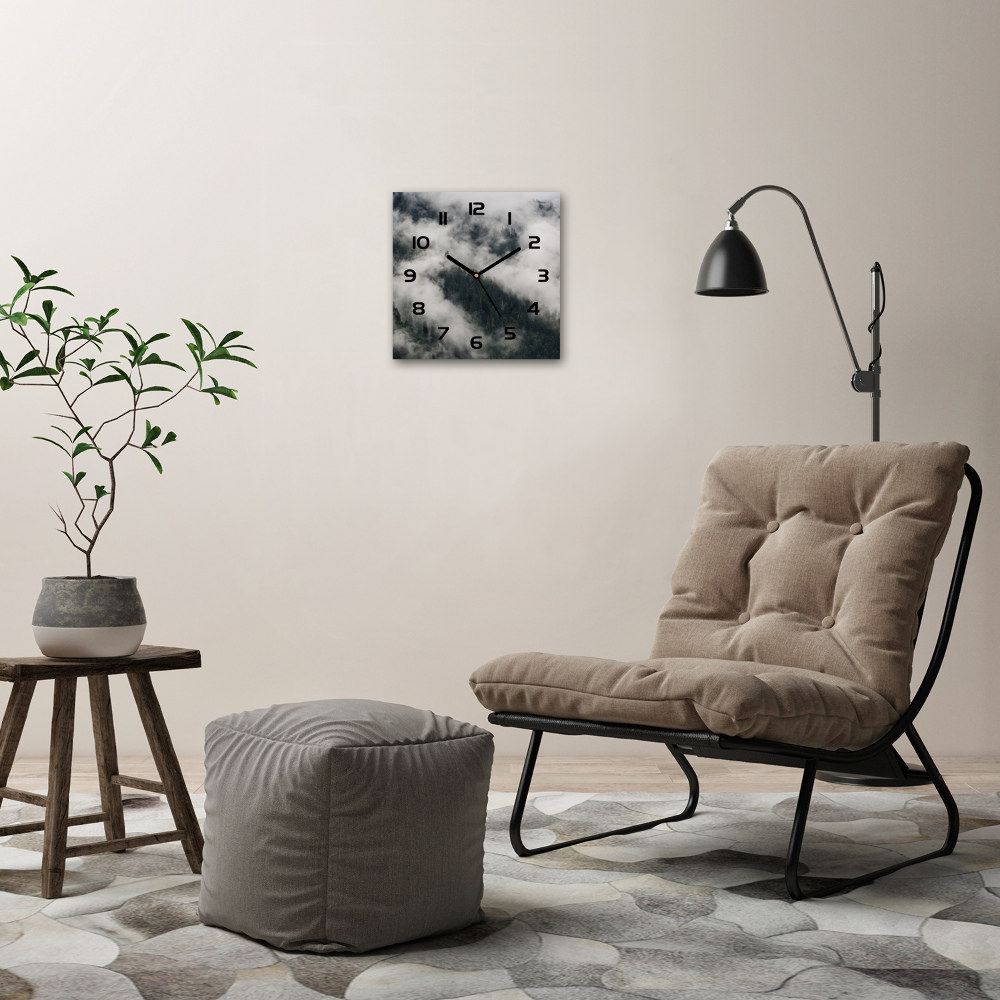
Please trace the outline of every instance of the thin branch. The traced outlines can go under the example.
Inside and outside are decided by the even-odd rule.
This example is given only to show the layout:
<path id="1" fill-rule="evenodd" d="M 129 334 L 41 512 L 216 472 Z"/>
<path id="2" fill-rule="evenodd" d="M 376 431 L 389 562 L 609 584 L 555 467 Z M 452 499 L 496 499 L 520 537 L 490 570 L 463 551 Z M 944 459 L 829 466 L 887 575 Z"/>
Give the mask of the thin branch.
<path id="1" fill-rule="evenodd" d="M 100 424 L 94 433 L 95 437 L 100 433 L 106 425 L 113 423 L 130 414 L 158 408 L 175 399 L 181 392 L 190 387 L 195 378 L 197 373 L 193 373 L 186 383 L 180 388 L 159 403 L 126 410 L 114 417 L 107 420 Z"/>
<path id="2" fill-rule="evenodd" d="M 89 550 L 80 546 L 69 534 L 68 527 L 64 516 L 59 508 L 50 506 L 50 510 L 51 508 L 63 526 L 61 529 L 55 529 L 60 533 L 64 534 L 67 538 L 72 546 L 85 555 L 89 556 Z"/>

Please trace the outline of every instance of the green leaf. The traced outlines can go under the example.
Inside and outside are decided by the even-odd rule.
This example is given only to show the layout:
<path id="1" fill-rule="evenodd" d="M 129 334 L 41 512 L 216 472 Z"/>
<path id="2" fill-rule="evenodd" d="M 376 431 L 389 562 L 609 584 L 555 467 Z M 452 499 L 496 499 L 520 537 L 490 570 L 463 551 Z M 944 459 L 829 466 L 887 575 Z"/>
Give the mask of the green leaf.
<path id="1" fill-rule="evenodd" d="M 161 332 L 148 339 L 145 343 L 150 344 L 162 339 L 169 338 L 170 334 L 165 332 Z"/>
<path id="2" fill-rule="evenodd" d="M 13 387 L 16 384 L 8 378 L 4 376 L 0 376 L 0 391 L 5 391 Z"/>
<path id="3" fill-rule="evenodd" d="M 51 321 L 52 316 L 54 313 L 55 309 L 51 300 L 44 300 L 42 304 L 43 311 L 47 320 Z"/>
<path id="4" fill-rule="evenodd" d="M 36 286 L 38 290 L 53 290 L 72 296 L 74 293 L 60 286 L 46 285 Z"/>
<path id="5" fill-rule="evenodd" d="M 156 439 L 161 433 L 161 428 L 157 426 L 152 425 L 150 421 L 146 419 L 146 433 L 144 442 L 141 447 L 144 449 L 151 446 Z"/>
<path id="6" fill-rule="evenodd" d="M 12 312 L 9 317 L 10 320 L 17 325 L 22 326 L 26 325 L 28 321 L 28 316 L 23 312 Z"/>
<path id="7" fill-rule="evenodd" d="M 10 375 L 10 365 L 2 353 L 0 351 L 0 366 L 3 370 L 5 375 Z"/>
<path id="8" fill-rule="evenodd" d="M 118 373 L 122 380 L 128 383 L 134 394 L 138 395 L 138 391 L 127 373 L 120 367 L 116 364 L 110 363 L 114 371 Z"/>
<path id="9" fill-rule="evenodd" d="M 58 273 L 56 270 L 51 270 L 51 269 L 42 272 L 35 277 L 40 281 L 46 278 L 53 276 Z"/>
<path id="10" fill-rule="evenodd" d="M 94 445 L 87 442 L 82 442 L 77 444 L 72 453 L 72 457 L 74 458 L 83 453 L 89 450 L 96 450 Z"/>
<path id="11" fill-rule="evenodd" d="M 68 472 L 62 472 L 70 481 L 74 487 L 78 486 L 79 482 L 85 477 L 86 473 L 82 471 L 77 473 L 75 477 Z"/>
<path id="12" fill-rule="evenodd" d="M 212 355 L 206 357 L 205 361 L 214 360 L 229 360 L 245 364 L 251 367 L 257 367 L 251 360 L 230 354 L 227 350 L 224 356 L 220 358 L 212 357 L 218 352 L 212 352 Z"/>
<path id="13" fill-rule="evenodd" d="M 106 314 L 98 319 L 93 319 L 99 330 L 104 331 L 113 316 L 119 312 L 119 308 L 115 307 Z M 125 332 L 116 328 L 112 328 L 113 329 L 106 332 Z"/>
<path id="14" fill-rule="evenodd" d="M 47 334 L 54 334 L 51 330 L 49 321 L 45 316 L 35 313 L 27 314 L 28 318 L 37 323 L 43 330 Z M 59 334 L 57 330 L 55 334 Z"/>
<path id="15" fill-rule="evenodd" d="M 64 452 L 68 455 L 71 453 L 62 444 L 51 439 L 46 437 L 40 436 L 33 436 L 34 439 L 45 441 L 54 445 Z"/>
<path id="16" fill-rule="evenodd" d="M 236 400 L 237 396 L 236 390 L 224 386 L 218 385 L 217 386 L 200 390 L 202 392 L 211 394 L 214 396 L 225 396 Z M 216 397 L 216 403 L 220 402 Z"/>
<path id="17" fill-rule="evenodd" d="M 108 490 L 104 486 L 100 485 L 95 485 L 95 500 L 101 499 L 102 497 L 110 495 Z"/>
<path id="18" fill-rule="evenodd" d="M 161 446 L 166 444 L 171 443 L 177 439 L 177 435 L 172 430 L 166 434 L 161 443 Z"/>
<path id="19" fill-rule="evenodd" d="M 72 439 L 73 441 L 77 440 L 80 436 L 92 429 L 93 428 L 89 425 L 83 426 L 73 435 Z"/>
<path id="20" fill-rule="evenodd" d="M 182 321 L 190 332 L 199 351 L 204 352 L 204 346 L 201 333 L 196 324 L 182 317 Z"/>
<path id="21" fill-rule="evenodd" d="M 12 255 L 12 259 L 17 263 L 23 274 L 26 282 L 30 281 L 32 276 L 30 271 L 20 258 Z"/>
<path id="22" fill-rule="evenodd" d="M 173 392 L 170 388 L 162 386 L 149 386 L 151 387 L 146 387 L 139 390 L 139 394 L 141 394 L 155 391 L 158 392 Z"/>
<path id="23" fill-rule="evenodd" d="M 239 337 L 244 335 L 244 331 L 232 331 L 224 337 L 222 339 L 219 343 L 219 347 L 222 347 Z"/>
<path id="24" fill-rule="evenodd" d="M 202 384 L 203 376 L 203 368 L 201 358 L 204 352 L 199 350 L 193 343 L 188 343 L 186 346 L 192 354 L 195 362 L 199 380 L 199 389 Z"/>
<path id="25" fill-rule="evenodd" d="M 38 357 L 40 353 L 38 350 L 32 350 L 25 355 L 19 362 L 16 369 L 21 369 L 24 365 Z"/>
<path id="26" fill-rule="evenodd" d="M 24 295 L 32 290 L 35 287 L 33 282 L 27 282 L 21 286 L 21 287 L 15 295 L 10 304 L 12 306 Z"/>
<path id="27" fill-rule="evenodd" d="M 180 370 L 185 371 L 184 367 L 174 362 L 161 359 L 157 353 L 152 353 L 139 362 L 140 365 L 158 365 L 169 366 Z"/>
<path id="28" fill-rule="evenodd" d="M 84 368 L 88 371 L 92 371 L 96 361 L 96 359 L 92 359 L 80 358 L 76 363 Z"/>
<path id="29" fill-rule="evenodd" d="M 16 372 L 15 377 L 18 378 L 44 376 L 50 375 L 53 376 L 58 374 L 58 370 L 48 367 L 37 367 L 22 371 Z"/>
<path id="30" fill-rule="evenodd" d="M 128 341 L 132 349 L 133 353 L 139 351 L 139 344 L 137 340 L 129 333 L 125 331 L 122 331 L 123 335 Z"/>
<path id="31" fill-rule="evenodd" d="M 144 451 L 153 463 L 159 473 L 162 474 L 163 470 L 160 462 L 155 455 L 154 455 L 149 451 Z"/>
<path id="32" fill-rule="evenodd" d="M 122 374 L 112 374 L 104 377 L 92 383 L 95 386 L 106 383 L 121 381 L 126 380 Z"/>

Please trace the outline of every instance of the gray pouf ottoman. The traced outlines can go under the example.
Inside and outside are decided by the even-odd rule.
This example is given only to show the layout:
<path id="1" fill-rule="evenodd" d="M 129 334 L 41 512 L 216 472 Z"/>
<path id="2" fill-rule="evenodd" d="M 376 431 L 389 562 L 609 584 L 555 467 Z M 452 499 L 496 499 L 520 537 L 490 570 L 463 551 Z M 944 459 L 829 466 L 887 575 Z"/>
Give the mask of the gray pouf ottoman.
<path id="1" fill-rule="evenodd" d="M 284 705 L 231 715 L 210 723 L 206 730 L 205 845 L 199 916 L 203 922 L 246 934 L 283 949 L 317 952 L 361 951 L 462 928 L 480 919 L 487 796 L 493 752 L 493 736 L 476 726 L 405 706 L 362 700 L 328 700 Z"/>

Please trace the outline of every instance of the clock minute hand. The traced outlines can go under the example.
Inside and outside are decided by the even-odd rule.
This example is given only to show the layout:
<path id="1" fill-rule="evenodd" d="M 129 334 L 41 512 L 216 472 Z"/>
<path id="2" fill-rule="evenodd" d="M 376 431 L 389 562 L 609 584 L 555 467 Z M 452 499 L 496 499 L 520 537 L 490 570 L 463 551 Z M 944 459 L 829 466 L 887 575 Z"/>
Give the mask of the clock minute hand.
<path id="1" fill-rule="evenodd" d="M 489 300 L 491 304 L 497 313 L 498 316 L 503 317 L 500 311 L 477 275 L 477 281 Z"/>
<path id="2" fill-rule="evenodd" d="M 449 254 L 446 254 L 446 258 L 453 263 L 474 277 L 477 277 L 477 273 L 453 257 Z"/>
<path id="3" fill-rule="evenodd" d="M 522 249 L 518 246 L 517 248 L 500 258 L 481 270 L 479 274 L 484 273 L 512 256 Z"/>

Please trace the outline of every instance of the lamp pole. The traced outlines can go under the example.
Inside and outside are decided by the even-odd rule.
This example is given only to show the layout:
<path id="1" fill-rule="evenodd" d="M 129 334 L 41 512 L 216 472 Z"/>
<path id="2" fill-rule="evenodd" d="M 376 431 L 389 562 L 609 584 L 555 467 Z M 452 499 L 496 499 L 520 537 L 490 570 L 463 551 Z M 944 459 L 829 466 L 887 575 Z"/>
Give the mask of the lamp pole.
<path id="1" fill-rule="evenodd" d="M 880 362 L 881 351 L 879 329 L 881 310 L 880 296 L 881 288 L 881 265 L 877 262 L 871 267 L 871 306 L 872 310 L 871 335 L 872 360 L 870 370 L 872 374 L 871 393 L 871 423 L 872 441 L 880 441 L 880 375 L 881 371 Z"/>

